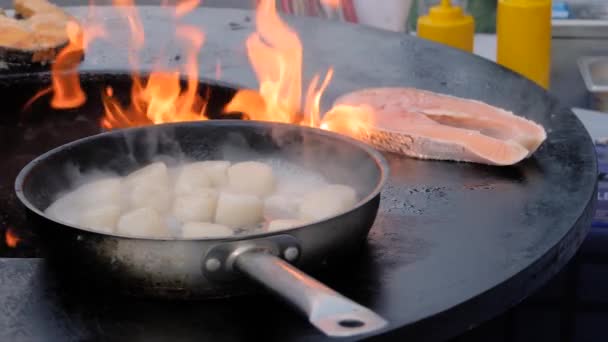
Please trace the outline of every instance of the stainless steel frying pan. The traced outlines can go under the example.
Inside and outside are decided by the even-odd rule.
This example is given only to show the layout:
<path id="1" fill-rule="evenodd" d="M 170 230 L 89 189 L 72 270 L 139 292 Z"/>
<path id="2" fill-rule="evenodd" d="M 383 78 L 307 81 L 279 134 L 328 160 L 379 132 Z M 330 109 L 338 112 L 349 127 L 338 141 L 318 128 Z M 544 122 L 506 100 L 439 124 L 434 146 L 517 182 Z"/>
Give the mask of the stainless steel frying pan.
<path id="1" fill-rule="evenodd" d="M 308 316 L 311 323 L 329 336 L 352 336 L 382 329 L 387 322 L 374 313 L 335 292 L 296 268 L 310 268 L 332 258 L 342 258 L 356 253 L 364 242 L 376 216 L 380 200 L 380 192 L 388 177 L 388 166 L 382 155 L 365 144 L 334 133 L 294 125 L 247 121 L 219 120 L 213 121 L 157 125 L 109 132 L 79 140 L 59 147 L 37 158 L 23 168 L 16 180 L 16 194 L 25 206 L 32 225 L 45 243 L 49 261 L 61 271 L 71 273 L 95 283 L 104 283 L 126 294 L 174 298 L 204 298 L 229 296 L 252 291 L 251 279 L 286 300 Z M 348 185 L 356 189 L 361 199 L 353 208 L 339 215 L 301 227 L 279 232 L 243 235 L 222 239 L 193 239 L 187 240 L 132 237 L 102 234 L 82 227 L 69 226 L 46 216 L 43 212 L 59 193 L 73 186 L 74 174 L 95 170 L 125 174 L 152 161 L 160 155 L 182 157 L 195 160 L 226 159 L 234 161 L 263 157 L 280 158 L 321 173 L 330 181 Z"/>

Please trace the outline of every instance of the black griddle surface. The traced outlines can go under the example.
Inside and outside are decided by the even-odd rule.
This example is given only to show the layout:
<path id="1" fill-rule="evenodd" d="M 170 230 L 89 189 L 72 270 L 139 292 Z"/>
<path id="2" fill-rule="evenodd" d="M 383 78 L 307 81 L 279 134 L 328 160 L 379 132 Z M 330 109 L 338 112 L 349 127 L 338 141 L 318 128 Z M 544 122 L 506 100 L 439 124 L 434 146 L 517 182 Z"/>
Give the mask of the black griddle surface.
<path id="1" fill-rule="evenodd" d="M 548 129 L 548 141 L 533 157 L 516 166 L 502 168 L 470 164 L 413 160 L 389 154 L 392 177 L 383 194 L 380 212 L 364 252 L 341 267 L 316 274 L 322 280 L 347 296 L 368 306 L 389 320 L 390 324 L 383 336 L 413 337 L 430 341 L 456 335 L 518 303 L 555 274 L 574 254 L 587 232 L 594 206 L 597 174 L 593 145 L 583 126 L 569 110 L 561 107 L 540 88 L 504 69 L 478 57 L 403 35 L 352 25 L 300 18 L 289 20 L 303 40 L 306 79 L 333 64 L 336 74 L 322 102 L 326 109 L 338 95 L 364 87 L 391 86 L 411 86 L 485 101 L 509 109 L 538 122 Z M 209 340 L 228 341 L 248 339 L 287 341 L 321 340 L 325 338 L 304 320 L 273 298 L 260 296 L 206 302 L 172 303 L 101 297 L 97 294 L 78 294 L 58 285 L 46 271 L 41 259 L 1 259 L 0 264 L 0 340 L 62 340 L 102 339 L 115 340 Z M 222 80 L 248 87 L 258 86 L 245 54 L 244 41 L 253 28 L 252 13 L 238 10 L 206 9 L 198 10 L 183 19 L 190 24 L 203 27 L 207 37 L 201 56 L 201 76 L 213 79 L 218 58 L 224 67 Z M 167 34 L 171 22 L 161 8 L 143 7 L 141 14 L 151 46 L 143 55 L 142 68 L 150 67 L 158 50 L 177 51 L 176 41 Z M 126 69 L 125 47 L 99 41 L 92 44 L 82 70 Z M 125 28 L 114 9 L 98 9 L 114 32 Z M 69 8 L 76 15 L 85 15 L 86 8 Z"/>

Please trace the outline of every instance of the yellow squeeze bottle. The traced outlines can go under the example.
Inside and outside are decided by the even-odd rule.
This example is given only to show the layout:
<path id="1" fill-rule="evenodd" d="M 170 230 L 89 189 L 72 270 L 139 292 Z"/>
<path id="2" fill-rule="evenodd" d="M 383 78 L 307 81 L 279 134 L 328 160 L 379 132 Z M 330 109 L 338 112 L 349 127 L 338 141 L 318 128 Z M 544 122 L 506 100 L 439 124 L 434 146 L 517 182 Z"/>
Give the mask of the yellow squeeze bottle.
<path id="1" fill-rule="evenodd" d="M 497 62 L 502 65 L 532 80 L 544 88 L 548 88 L 550 80 L 551 56 L 551 16 L 552 0 L 499 0 L 497 12 Z"/>
<path id="2" fill-rule="evenodd" d="M 452 5 L 450 0 L 442 0 L 440 5 L 434 6 L 431 8 L 428 15 L 419 17 L 417 24 L 417 35 L 422 38 L 430 40 L 464 50 L 468 52 L 473 52 L 474 35 L 475 29 L 474 20 L 471 15 L 466 15 L 460 7 Z"/>

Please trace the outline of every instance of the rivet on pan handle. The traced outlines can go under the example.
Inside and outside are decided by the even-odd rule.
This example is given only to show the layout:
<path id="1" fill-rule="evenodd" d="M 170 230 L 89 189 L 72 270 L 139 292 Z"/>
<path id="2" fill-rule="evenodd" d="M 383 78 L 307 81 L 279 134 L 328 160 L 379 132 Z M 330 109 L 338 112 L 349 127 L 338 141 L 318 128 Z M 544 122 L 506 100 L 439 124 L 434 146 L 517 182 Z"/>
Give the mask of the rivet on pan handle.
<path id="1" fill-rule="evenodd" d="M 387 325 L 387 321 L 370 310 L 348 299 L 307 275 L 276 255 L 280 255 L 285 258 L 297 257 L 299 253 L 299 247 L 289 243 L 289 238 L 282 238 L 277 245 L 268 241 L 257 243 L 250 241 L 241 243 L 220 245 L 211 250 L 204 259 L 203 269 L 206 275 L 213 279 L 213 273 L 226 273 L 228 266 L 235 273 L 241 273 L 258 282 L 296 307 L 307 316 L 311 323 L 328 336 L 341 337 L 347 337 L 374 332 L 383 328 Z M 233 251 L 227 255 L 228 249 Z M 224 274 L 220 278 L 226 279 Z"/>

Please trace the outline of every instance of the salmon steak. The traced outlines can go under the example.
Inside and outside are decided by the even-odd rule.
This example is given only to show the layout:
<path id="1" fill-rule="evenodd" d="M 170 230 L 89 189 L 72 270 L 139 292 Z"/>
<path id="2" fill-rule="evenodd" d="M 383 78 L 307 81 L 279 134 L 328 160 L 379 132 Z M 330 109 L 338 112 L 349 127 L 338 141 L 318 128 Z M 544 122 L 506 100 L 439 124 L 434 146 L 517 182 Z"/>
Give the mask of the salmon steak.
<path id="1" fill-rule="evenodd" d="M 494 165 L 513 165 L 532 155 L 546 139 L 546 131 L 539 124 L 510 112 L 479 101 L 461 98 L 412 88 L 377 88 L 361 90 L 344 95 L 336 100 L 335 106 L 367 107 L 372 113 L 372 118 L 360 138 L 382 150 L 404 154 L 414 158 L 470 162 Z"/>

